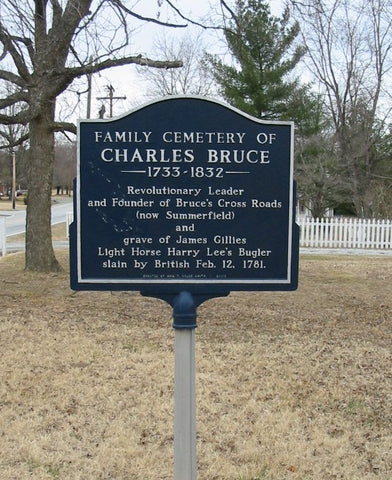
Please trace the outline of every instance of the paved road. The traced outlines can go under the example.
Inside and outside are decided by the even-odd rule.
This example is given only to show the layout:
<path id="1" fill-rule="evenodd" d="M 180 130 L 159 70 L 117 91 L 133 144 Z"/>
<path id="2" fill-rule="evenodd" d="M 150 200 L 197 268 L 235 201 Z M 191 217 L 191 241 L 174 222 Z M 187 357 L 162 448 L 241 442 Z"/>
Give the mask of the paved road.
<path id="1" fill-rule="evenodd" d="M 25 232 L 26 215 L 26 211 L 0 211 L 0 215 L 6 215 L 6 237 L 10 237 L 14 235 L 20 234 Z M 52 225 L 65 222 L 66 220 L 66 214 L 72 210 L 72 202 L 68 201 L 52 205 Z"/>

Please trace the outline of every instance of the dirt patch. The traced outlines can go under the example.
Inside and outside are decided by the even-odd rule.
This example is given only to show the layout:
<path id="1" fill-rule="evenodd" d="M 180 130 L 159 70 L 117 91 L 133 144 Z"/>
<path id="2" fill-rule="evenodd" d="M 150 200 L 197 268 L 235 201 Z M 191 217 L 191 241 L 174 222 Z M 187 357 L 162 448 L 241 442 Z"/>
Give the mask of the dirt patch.
<path id="1" fill-rule="evenodd" d="M 320 257 L 301 257 L 300 268 L 300 287 L 296 293 L 232 293 L 229 297 L 208 301 L 199 308 L 197 336 L 197 419 L 198 479 L 203 480 L 317 479 L 388 480 L 392 479 L 392 328 L 392 257 Z M 174 333 L 171 327 L 171 309 L 163 301 L 141 297 L 138 293 L 72 292 L 69 288 L 66 251 L 58 251 L 58 256 L 65 269 L 64 273 L 49 275 L 32 274 L 23 271 L 23 253 L 0 258 L 0 479 L 71 480 L 151 480 L 172 478 L 173 446 Z"/>

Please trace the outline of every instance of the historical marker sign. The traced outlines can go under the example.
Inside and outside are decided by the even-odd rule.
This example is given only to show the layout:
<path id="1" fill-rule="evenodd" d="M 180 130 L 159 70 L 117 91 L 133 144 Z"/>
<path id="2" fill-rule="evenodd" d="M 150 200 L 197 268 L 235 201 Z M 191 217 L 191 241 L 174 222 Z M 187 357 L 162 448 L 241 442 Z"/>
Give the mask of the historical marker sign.
<path id="1" fill-rule="evenodd" d="M 84 120 L 79 122 L 78 176 L 76 186 L 75 221 L 71 230 L 71 285 L 72 289 L 107 290 L 139 290 L 170 294 L 185 290 L 200 294 L 234 290 L 291 290 L 297 287 L 298 255 L 298 228 L 294 220 L 295 197 L 293 177 L 293 124 L 289 122 L 264 122 L 217 102 L 197 97 L 169 97 L 146 105 L 122 117 L 111 120 Z"/>

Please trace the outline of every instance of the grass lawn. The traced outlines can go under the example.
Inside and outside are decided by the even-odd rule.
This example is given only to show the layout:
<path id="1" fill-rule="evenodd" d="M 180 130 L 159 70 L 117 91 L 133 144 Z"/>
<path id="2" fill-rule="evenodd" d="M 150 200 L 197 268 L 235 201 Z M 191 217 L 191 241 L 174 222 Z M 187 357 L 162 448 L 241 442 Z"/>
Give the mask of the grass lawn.
<path id="1" fill-rule="evenodd" d="M 228 297 L 208 301 L 199 308 L 196 350 L 198 480 L 205 480 L 334 480 L 392 480 L 392 257 L 328 256 L 302 256 L 300 263 L 300 286 L 297 292 L 233 293 Z M 64 268 L 64 273 L 45 275 L 23 272 L 24 253 L 12 254 L 0 259 L 0 480 L 160 480 L 173 478 L 173 448 L 174 331 L 171 327 L 171 308 L 162 301 L 126 292 L 72 292 L 69 287 L 68 253 L 64 250 L 56 252 Z"/>

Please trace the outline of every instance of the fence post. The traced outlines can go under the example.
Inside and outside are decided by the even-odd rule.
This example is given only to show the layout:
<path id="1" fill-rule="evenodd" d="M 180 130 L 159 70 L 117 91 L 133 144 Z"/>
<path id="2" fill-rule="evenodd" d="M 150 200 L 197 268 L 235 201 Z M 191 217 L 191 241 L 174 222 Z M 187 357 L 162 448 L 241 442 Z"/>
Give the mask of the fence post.
<path id="1" fill-rule="evenodd" d="M 0 215 L 0 245 L 1 253 L 3 257 L 6 255 L 6 217 Z"/>
<path id="2" fill-rule="evenodd" d="M 66 237 L 68 240 L 69 236 L 69 227 L 70 225 L 73 221 L 73 212 L 71 211 L 66 213 Z"/>

